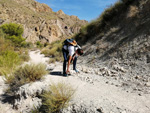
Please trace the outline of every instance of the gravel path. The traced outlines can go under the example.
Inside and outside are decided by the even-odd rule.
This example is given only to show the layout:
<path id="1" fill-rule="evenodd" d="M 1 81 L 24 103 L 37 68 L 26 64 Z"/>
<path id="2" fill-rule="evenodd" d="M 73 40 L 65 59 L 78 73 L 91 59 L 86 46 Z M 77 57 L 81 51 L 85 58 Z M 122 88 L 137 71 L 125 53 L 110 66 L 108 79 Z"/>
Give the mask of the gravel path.
<path id="1" fill-rule="evenodd" d="M 150 95 L 147 94 L 139 95 L 137 93 L 133 93 L 127 92 L 121 88 L 116 86 L 112 85 L 106 83 L 107 79 L 98 75 L 92 75 L 87 73 L 83 73 L 77 74 L 73 73 L 72 76 L 65 77 L 61 76 L 57 76 L 55 75 L 49 76 L 49 80 L 50 79 L 54 82 L 60 82 L 62 81 L 71 85 L 75 88 L 77 89 L 76 92 L 75 96 L 72 102 L 74 106 L 78 109 L 78 112 L 82 112 L 81 113 L 85 111 L 89 113 L 93 112 L 93 113 L 97 112 L 110 113 L 150 113 Z M 59 72 L 61 69 L 62 71 L 62 64 L 58 63 L 57 62 L 56 66 L 52 72 Z M 70 113 L 71 109 L 70 107 L 69 109 L 64 112 L 66 112 Z M 82 108 L 79 107 L 83 106 L 82 107 Z"/>
<path id="2" fill-rule="evenodd" d="M 137 93 L 133 93 L 123 90 L 123 88 L 113 85 L 107 84 L 108 79 L 104 77 L 94 74 L 89 73 L 81 72 L 78 74 L 77 74 L 72 71 L 71 70 L 72 75 L 67 77 L 63 77 L 61 74 L 62 68 L 62 63 L 57 63 L 49 65 L 49 68 L 52 70 L 50 75 L 46 76 L 46 80 L 50 80 L 50 81 L 55 83 L 60 82 L 64 82 L 68 84 L 69 84 L 76 89 L 76 92 L 74 98 L 71 103 L 72 103 L 72 106 L 64 111 L 65 113 L 69 113 L 73 112 L 74 109 L 76 109 L 76 112 L 82 112 L 80 113 L 86 112 L 90 113 L 92 112 L 115 113 L 150 113 L 150 95 L 148 94 L 144 94 L 140 95 Z M 35 57 L 38 58 L 37 61 L 42 61 L 43 63 L 43 59 L 39 56 L 41 55 L 37 53 L 38 54 L 30 54 Z M 79 67 L 80 71 L 81 71 L 81 67 L 84 68 L 84 66 L 81 66 L 82 64 Z"/>
<path id="3" fill-rule="evenodd" d="M 138 93 L 134 92 L 134 93 L 123 89 L 122 87 L 117 87 L 117 85 L 113 85 L 110 84 L 112 79 L 108 79 L 107 77 L 101 76 L 98 74 L 93 73 L 93 74 L 88 71 L 84 71 L 82 70 L 86 70 L 86 66 L 81 64 L 81 65 L 77 64 L 78 68 L 81 71 L 78 74 L 72 71 L 71 72 L 71 76 L 65 77 L 63 77 L 61 73 L 62 69 L 62 63 L 48 64 L 47 65 L 48 58 L 45 58 L 44 55 L 40 54 L 40 51 L 31 51 L 30 54 L 31 59 L 30 62 L 37 63 L 45 63 L 47 66 L 47 68 L 50 72 L 50 74 L 46 75 L 44 80 L 42 81 L 37 82 L 30 85 L 26 84 L 27 89 L 28 88 L 32 86 L 33 86 L 35 91 L 31 91 L 31 88 L 29 91 L 34 93 L 37 89 L 38 91 L 40 87 L 39 83 L 43 89 L 52 83 L 64 82 L 70 85 L 74 88 L 76 89 L 76 91 L 73 99 L 70 103 L 70 107 L 64 110 L 63 112 L 66 113 L 150 113 L 150 96 L 149 94 L 145 94 L 139 95 Z M 0 108 L 4 108 L 3 112 L 1 109 L 1 113 L 13 113 L 14 111 L 15 110 L 11 109 L 12 106 L 5 103 L 0 102 Z M 0 99 L 2 99 L 2 94 L 5 92 L 3 92 L 6 88 L 7 87 L 2 78 L 0 78 Z M 23 113 L 26 113 L 26 111 L 22 110 Z M 34 84 L 37 86 L 39 87 L 34 87 Z M 19 110 L 15 113 L 19 112 L 17 113 L 21 112 Z M 29 101 L 31 105 L 31 103 L 33 102 Z M 33 100 L 32 97 L 31 100 Z M 117 84 L 117 80 L 116 83 Z"/>

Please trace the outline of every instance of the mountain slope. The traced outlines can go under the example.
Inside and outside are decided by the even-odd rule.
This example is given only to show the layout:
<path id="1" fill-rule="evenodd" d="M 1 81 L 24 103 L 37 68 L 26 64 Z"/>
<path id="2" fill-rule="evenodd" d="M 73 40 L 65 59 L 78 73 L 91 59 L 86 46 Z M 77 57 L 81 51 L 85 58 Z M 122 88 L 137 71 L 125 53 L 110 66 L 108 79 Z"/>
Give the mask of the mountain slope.
<path id="1" fill-rule="evenodd" d="M 88 25 L 88 26 L 81 30 L 82 32 L 80 33 L 75 37 L 82 46 L 86 43 L 84 42 L 89 43 L 95 45 L 94 51 L 98 53 L 101 58 L 104 56 L 110 56 L 106 54 L 109 53 L 107 54 L 115 53 L 117 50 L 119 52 L 115 54 L 115 57 L 117 54 L 120 58 L 122 56 L 118 54 L 121 54 L 118 50 L 130 45 L 132 45 L 128 43 L 133 43 L 134 41 L 138 44 L 142 38 L 142 41 L 146 40 L 145 42 L 149 43 L 149 33 L 150 17 L 149 13 L 145 13 L 150 11 L 149 4 L 150 6 L 150 1 L 146 0 L 137 1 L 133 0 L 125 0 L 128 1 L 133 1 L 126 5 L 125 3 L 119 2 L 105 11 L 98 19 Z M 145 52 L 149 50 L 149 44 L 146 44 L 148 47 L 145 48 Z M 137 46 L 139 45 L 132 44 L 133 47 Z M 138 53 L 138 48 L 135 52 L 135 54 Z M 87 52 L 91 53 L 93 50 Z M 142 43 L 143 45 L 146 43 Z M 122 10 L 118 10 L 121 9 L 122 7 Z"/>
<path id="2" fill-rule="evenodd" d="M 145 93 L 149 93 L 149 88 L 150 78 L 149 80 L 150 74 L 150 33 L 149 29 L 150 23 L 150 13 L 149 15 L 150 9 L 150 1 L 148 0 L 121 0 L 114 5 L 104 11 L 104 13 L 96 20 L 92 22 L 82 29 L 80 33 L 75 36 L 76 39 L 80 45 L 82 45 L 85 52 L 84 57 L 85 60 L 86 58 L 86 63 L 90 64 L 93 66 L 101 67 L 105 65 L 110 70 L 116 68 L 114 69 L 120 70 L 124 69 L 127 71 L 124 73 L 121 72 L 118 76 L 117 74 L 118 80 L 123 80 L 125 84 L 124 83 L 125 87 L 131 87 L 135 90 L 139 91 L 142 88 L 140 87 L 144 88 L 143 92 Z M 110 78 L 114 78 L 113 76 L 111 77 L 110 75 Z"/>
<path id="3" fill-rule="evenodd" d="M 53 12 L 53 11 L 50 7 L 45 4 L 42 4 L 37 2 L 33 0 L 0 0 L 0 24 L 9 22 L 13 22 L 22 24 L 24 27 L 24 33 L 23 37 L 28 39 L 26 40 L 34 43 L 39 40 L 43 42 L 52 42 L 53 40 L 57 40 L 64 37 L 68 37 L 74 35 L 72 34 L 78 33 L 81 27 L 87 23 L 88 22 L 84 20 L 80 20 L 77 16 L 71 16 L 64 14 L 62 10 L 61 10 L 57 12 Z"/>

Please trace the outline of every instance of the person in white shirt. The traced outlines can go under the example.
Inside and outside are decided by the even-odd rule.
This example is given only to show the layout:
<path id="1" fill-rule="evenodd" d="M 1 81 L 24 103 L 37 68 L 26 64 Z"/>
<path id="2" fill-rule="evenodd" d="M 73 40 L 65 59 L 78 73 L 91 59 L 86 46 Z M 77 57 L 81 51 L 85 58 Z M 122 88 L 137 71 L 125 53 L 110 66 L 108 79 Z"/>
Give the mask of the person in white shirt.
<path id="1" fill-rule="evenodd" d="M 79 45 L 78 46 L 75 40 L 73 40 L 72 43 L 68 44 L 69 45 L 64 45 L 62 49 L 64 59 L 63 66 L 63 75 L 66 76 L 70 73 L 70 70 L 69 69 L 71 61 L 73 61 L 73 70 L 77 71 L 75 72 L 80 72 L 76 69 L 77 55 L 79 56 L 83 54 L 83 51 Z M 68 65 L 67 63 L 68 61 Z M 66 68 L 67 66 L 67 70 Z"/>

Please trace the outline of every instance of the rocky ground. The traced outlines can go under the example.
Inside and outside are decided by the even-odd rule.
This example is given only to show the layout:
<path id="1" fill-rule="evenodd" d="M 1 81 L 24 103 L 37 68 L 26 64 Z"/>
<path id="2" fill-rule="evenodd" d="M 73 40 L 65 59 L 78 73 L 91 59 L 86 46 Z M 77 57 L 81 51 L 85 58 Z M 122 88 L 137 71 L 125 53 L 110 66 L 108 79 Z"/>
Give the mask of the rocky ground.
<path id="1" fill-rule="evenodd" d="M 85 60 L 79 59 L 77 66 L 81 73 L 75 73 L 73 70 L 71 76 L 65 77 L 61 76 L 62 67 L 62 63 L 49 64 L 45 63 L 49 60 L 42 55 L 41 56 L 40 51 L 30 51 L 31 62 L 37 63 L 41 62 L 47 64 L 47 69 L 50 72 L 43 80 L 21 86 L 18 92 L 14 92 L 17 95 L 14 102 L 10 104 L 11 103 L 4 102 L 5 95 L 3 95 L 5 90 L 7 86 L 1 76 L 0 85 L 0 108 L 2 108 L 1 112 L 4 113 L 14 113 L 12 112 L 18 113 L 22 112 L 23 113 L 31 112 L 30 110 L 41 105 L 41 100 L 35 96 L 39 95 L 43 90 L 47 90 L 51 83 L 64 82 L 72 86 L 76 91 L 73 99 L 70 103 L 70 107 L 63 110 L 63 113 L 150 113 L 150 103 L 149 86 L 149 82 L 141 82 L 140 80 L 141 85 L 137 85 L 138 77 L 132 80 L 127 76 L 129 69 L 119 63 L 119 61 L 115 59 L 110 60 L 106 64 L 102 63 L 93 64 L 89 65 Z M 11 109 L 13 107 L 19 109 L 17 110 Z M 109 63 L 109 66 L 105 65 Z"/>

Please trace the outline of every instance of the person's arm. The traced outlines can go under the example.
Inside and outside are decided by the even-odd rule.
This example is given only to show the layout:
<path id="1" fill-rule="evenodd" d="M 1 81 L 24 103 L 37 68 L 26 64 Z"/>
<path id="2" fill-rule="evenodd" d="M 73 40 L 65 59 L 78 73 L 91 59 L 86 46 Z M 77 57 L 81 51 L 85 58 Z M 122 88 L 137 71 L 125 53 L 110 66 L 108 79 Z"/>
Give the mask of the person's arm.
<path id="1" fill-rule="evenodd" d="M 67 64 L 67 69 L 66 73 L 69 74 L 67 73 L 71 71 L 69 71 L 70 61 L 71 63 L 72 56 L 69 56 L 68 65 Z"/>
<path id="2" fill-rule="evenodd" d="M 77 53 L 75 52 L 73 56 L 72 55 L 71 63 L 73 61 Z"/>

